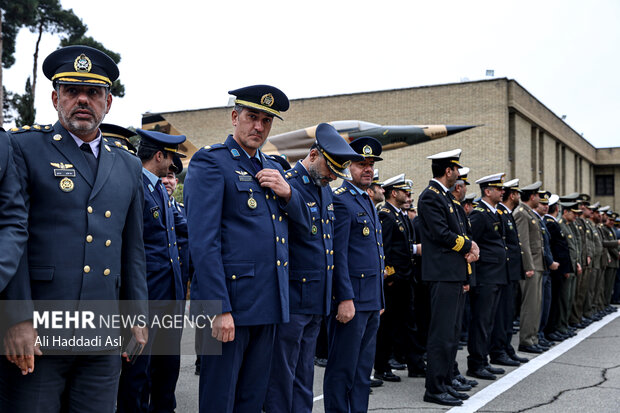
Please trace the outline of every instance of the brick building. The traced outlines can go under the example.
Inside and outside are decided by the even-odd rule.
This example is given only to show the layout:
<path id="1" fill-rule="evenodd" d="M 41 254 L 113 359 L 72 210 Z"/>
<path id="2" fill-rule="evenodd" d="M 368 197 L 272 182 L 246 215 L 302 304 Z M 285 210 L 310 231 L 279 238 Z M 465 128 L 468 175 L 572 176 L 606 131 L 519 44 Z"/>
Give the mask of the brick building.
<path id="1" fill-rule="evenodd" d="M 414 181 L 414 192 L 419 193 L 431 178 L 430 163 L 425 156 L 442 151 L 457 148 L 463 148 L 462 164 L 471 168 L 471 182 L 483 176 L 502 171 L 507 173 L 507 179 L 519 177 L 522 186 L 538 180 L 543 181 L 543 187 L 554 193 L 586 192 L 603 205 L 610 204 L 614 210 L 620 210 L 620 147 L 608 148 L 595 148 L 513 79 L 500 78 L 489 80 L 310 98 L 292 100 L 290 109 L 285 113 L 283 122 L 275 120 L 271 135 L 337 120 L 360 120 L 385 125 L 432 124 L 483 125 L 445 138 L 384 152 L 384 161 L 377 164 L 382 180 L 403 172 Z M 230 106 L 204 109 L 143 115 L 143 127 L 151 128 L 158 124 L 165 131 L 185 134 L 198 147 L 223 141 L 231 131 Z M 479 188 L 472 184 L 470 191 L 479 193 Z"/>

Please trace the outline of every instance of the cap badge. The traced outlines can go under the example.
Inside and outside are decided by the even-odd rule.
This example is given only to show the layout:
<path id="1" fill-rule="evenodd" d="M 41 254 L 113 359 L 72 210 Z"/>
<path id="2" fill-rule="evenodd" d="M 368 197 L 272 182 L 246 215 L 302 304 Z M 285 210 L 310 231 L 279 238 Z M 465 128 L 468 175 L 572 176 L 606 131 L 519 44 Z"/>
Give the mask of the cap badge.
<path id="1" fill-rule="evenodd" d="M 372 149 L 370 145 L 365 145 L 362 150 L 364 155 L 372 155 Z"/>
<path id="2" fill-rule="evenodd" d="M 92 63 L 90 59 L 84 54 L 82 54 L 76 58 L 74 62 L 74 67 L 77 72 L 90 72 L 92 68 Z"/>
<path id="3" fill-rule="evenodd" d="M 272 94 L 270 93 L 266 94 L 261 97 L 261 105 L 268 106 L 266 107 L 270 107 L 272 106 L 274 102 L 274 98 Z"/>

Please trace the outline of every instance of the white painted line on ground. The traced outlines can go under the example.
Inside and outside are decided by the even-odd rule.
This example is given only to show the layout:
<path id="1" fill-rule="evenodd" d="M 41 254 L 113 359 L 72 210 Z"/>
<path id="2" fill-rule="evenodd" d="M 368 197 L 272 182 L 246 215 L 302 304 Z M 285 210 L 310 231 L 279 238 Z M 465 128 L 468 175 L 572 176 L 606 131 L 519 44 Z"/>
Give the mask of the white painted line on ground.
<path id="1" fill-rule="evenodd" d="M 316 402 L 322 400 L 324 397 L 324 395 L 322 394 L 318 396 L 313 398 L 313 402 Z"/>
<path id="2" fill-rule="evenodd" d="M 620 316 L 620 310 L 589 326 L 581 331 L 575 336 L 556 345 L 546 352 L 539 355 L 515 370 L 478 392 L 474 394 L 461 406 L 455 407 L 447 411 L 447 413 L 466 413 L 475 412 L 506 391 L 539 369 L 565 353 L 599 330 L 606 325 Z"/>

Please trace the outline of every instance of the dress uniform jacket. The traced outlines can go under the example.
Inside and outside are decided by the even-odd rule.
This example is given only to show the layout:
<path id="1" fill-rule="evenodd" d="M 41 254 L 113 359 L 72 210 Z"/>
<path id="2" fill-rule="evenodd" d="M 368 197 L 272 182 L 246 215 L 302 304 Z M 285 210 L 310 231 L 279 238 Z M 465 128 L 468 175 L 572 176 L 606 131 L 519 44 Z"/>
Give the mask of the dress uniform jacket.
<path id="1" fill-rule="evenodd" d="M 580 233 L 580 238 L 582 246 L 582 263 L 584 268 L 591 267 L 592 263 L 588 263 L 587 257 L 591 257 L 589 258 L 592 259 L 593 253 L 593 235 L 589 229 L 585 219 L 580 217 L 576 217 L 575 223 Z"/>
<path id="2" fill-rule="evenodd" d="M 603 246 L 607 249 L 610 260 L 608 264 L 608 268 L 618 268 L 618 253 L 619 251 L 617 239 L 614 229 L 606 226 L 602 226 L 603 240 Z"/>
<path id="3" fill-rule="evenodd" d="M 2 292 L 16 272 L 27 238 L 27 219 L 28 215 L 21 192 L 20 184 L 16 174 L 16 170 L 13 155 L 13 150 L 7 135 L 0 127 L 0 249 L 1 253 L 0 258 L 0 292 Z"/>
<path id="4" fill-rule="evenodd" d="M 518 281 L 524 279 L 524 275 L 521 256 L 522 256 L 521 243 L 515 221 L 513 216 L 506 206 L 500 203 L 497 207 L 498 213 L 503 222 L 504 230 L 504 238 L 507 249 L 508 248 L 506 252 L 508 265 L 508 276 L 510 281 Z"/>
<path id="5" fill-rule="evenodd" d="M 177 240 L 177 244 L 182 275 L 183 285 L 185 293 L 186 293 L 188 282 L 192 269 L 189 254 L 189 250 L 188 233 L 185 209 L 184 205 L 171 197 L 171 200 L 175 217 L 175 232 Z"/>
<path id="6" fill-rule="evenodd" d="M 83 153 L 65 128 L 58 122 L 54 125 L 21 129 L 11 134 L 19 179 L 29 214 L 29 236 L 26 252 L 16 276 L 20 281 L 10 292 L 8 299 L 35 300 L 147 300 L 142 213 L 144 198 L 141 180 L 141 166 L 139 160 L 125 150 L 114 145 L 109 145 L 104 137 L 101 141 L 96 175 L 92 172 Z M 21 319 L 11 320 L 17 322 L 32 318 L 32 312 L 26 312 Z"/>
<path id="7" fill-rule="evenodd" d="M 150 300 L 183 300 L 185 290 L 182 279 L 179 254 L 175 229 L 175 219 L 178 228 L 179 224 L 187 226 L 184 218 L 173 211 L 175 211 L 164 187 L 159 179 L 155 187 L 144 172 L 142 176 L 145 202 L 143 211 L 144 229 L 144 240 L 146 259 L 148 290 Z"/>
<path id="8" fill-rule="evenodd" d="M 493 213 L 490 209 L 484 202 L 480 202 L 478 206 L 472 211 L 469 217 L 472 227 L 473 238 L 477 243 L 480 249 L 480 253 L 479 260 L 475 262 L 476 272 L 476 284 L 494 284 L 501 285 L 506 284 L 508 280 L 507 271 L 507 247 L 504 240 L 505 236 L 503 223 L 499 212 Z"/>
<path id="9" fill-rule="evenodd" d="M 282 323 L 289 321 L 289 274 L 288 219 L 305 226 L 310 220 L 308 209 L 297 190 L 292 188 L 292 194 L 288 204 L 278 198 L 270 189 L 261 187 L 254 177 L 256 173 L 251 161 L 230 134 L 225 143 L 202 148 L 193 157 L 189 166 L 184 188 L 189 234 L 190 253 L 195 269 L 195 276 L 192 282 L 192 298 L 202 300 L 220 300 L 222 304 L 221 313 L 231 312 L 236 326 L 244 326 Z M 269 157 L 260 153 L 263 168 L 275 169 L 284 174 L 280 165 Z"/>
<path id="10" fill-rule="evenodd" d="M 554 260 L 559 263 L 559 268 L 553 272 L 560 274 L 566 274 L 573 273 L 574 271 L 571 261 L 569 246 L 564 232 L 557 221 L 551 216 L 545 215 L 544 219 L 546 227 L 548 231 L 550 239 L 550 246 L 552 255 Z"/>
<path id="11" fill-rule="evenodd" d="M 586 226 L 586 233 L 591 236 L 592 244 L 591 256 L 592 258 L 591 264 L 592 268 L 600 270 L 602 267 L 601 262 L 602 264 L 603 247 L 602 242 L 601 235 L 595 224 L 590 220 L 585 220 Z"/>
<path id="12" fill-rule="evenodd" d="M 523 268 L 525 272 L 530 271 L 536 271 L 543 272 L 545 268 L 544 266 L 543 247 L 543 236 L 540 228 L 539 217 L 526 203 L 520 203 L 513 212 L 513 216 L 517 227 L 523 253 L 522 258 Z"/>
<path id="13" fill-rule="evenodd" d="M 581 258 L 580 251 L 579 239 L 575 232 L 576 230 L 578 233 L 578 229 L 571 223 L 566 222 L 564 219 L 560 219 L 558 222 L 562 231 L 565 235 L 566 240 L 569 248 L 569 255 L 571 260 L 571 264 L 573 269 L 573 273 L 577 274 L 577 264 L 580 263 Z"/>
<path id="14" fill-rule="evenodd" d="M 415 236 L 411 222 L 408 218 L 403 216 L 401 212 L 396 210 L 394 206 L 387 201 L 384 206 L 380 209 L 378 214 L 381 222 L 383 241 L 384 239 L 385 265 L 389 276 L 405 280 L 411 280 L 413 277 L 413 263 L 414 257 L 412 248 L 412 244 Z"/>
<path id="15" fill-rule="evenodd" d="M 456 211 L 453 204 L 453 197 L 450 193 L 446 193 L 436 181 L 432 180 L 427 188 L 421 193 L 418 204 L 420 227 L 421 242 L 424 247 L 424 251 L 422 255 L 422 281 L 466 281 L 467 263 L 463 256 L 471 249 L 471 241 L 466 234 L 466 230 L 461 225 Z"/>
<path id="16" fill-rule="evenodd" d="M 334 297 L 336 304 L 344 300 L 353 299 L 355 304 L 356 311 L 378 311 L 384 307 L 383 294 L 383 282 L 384 256 L 381 224 L 376 211 L 371 205 L 367 198 L 357 192 L 352 184 L 346 181 L 334 193 L 335 224 L 334 261 Z"/>
<path id="17" fill-rule="evenodd" d="M 290 263 L 289 276 L 290 314 L 307 314 L 328 315 L 331 307 L 332 285 L 332 276 L 334 269 L 334 208 L 332 191 L 329 186 L 318 188 L 310 178 L 304 166 L 299 161 L 295 167 L 286 172 L 285 177 L 291 186 L 297 190 L 305 201 L 311 216 L 311 220 L 298 225 L 290 225 L 289 230 L 289 259 Z"/>

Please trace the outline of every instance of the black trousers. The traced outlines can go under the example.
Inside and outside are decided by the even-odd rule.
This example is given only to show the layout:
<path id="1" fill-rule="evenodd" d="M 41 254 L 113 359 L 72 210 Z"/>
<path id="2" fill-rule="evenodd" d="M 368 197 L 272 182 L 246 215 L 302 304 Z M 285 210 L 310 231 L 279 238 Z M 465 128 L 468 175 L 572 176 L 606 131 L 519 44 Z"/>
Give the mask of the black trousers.
<path id="1" fill-rule="evenodd" d="M 468 343 L 468 370 L 476 370 L 483 367 L 487 364 L 489 351 L 491 333 L 494 325 L 495 317 L 500 295 L 500 289 L 498 284 L 483 284 L 470 288 L 471 318 Z"/>
<path id="2" fill-rule="evenodd" d="M 413 309 L 413 287 L 411 281 L 397 278 L 392 279 L 388 278 L 384 284 L 385 310 L 380 319 L 380 323 L 377 335 L 377 344 L 374 367 L 377 372 L 382 373 L 390 371 L 389 360 L 393 352 L 405 360 L 408 365 L 414 364 L 413 348 L 414 344 L 415 324 Z"/>
<path id="3" fill-rule="evenodd" d="M 430 294 L 431 313 L 427 347 L 427 370 L 425 388 L 430 393 L 437 394 L 447 392 L 446 386 L 452 382 L 454 363 L 458 346 L 458 342 L 461 326 L 464 295 L 462 282 L 429 282 Z"/>
<path id="4" fill-rule="evenodd" d="M 515 298 L 516 292 L 519 288 L 518 281 L 510 281 L 505 285 L 500 285 L 500 295 L 495 317 L 495 321 L 491 335 L 491 341 L 489 349 L 489 353 L 491 360 L 495 359 L 503 355 L 514 355 L 515 351 L 511 344 L 513 333 L 513 323 L 515 311 Z"/>

